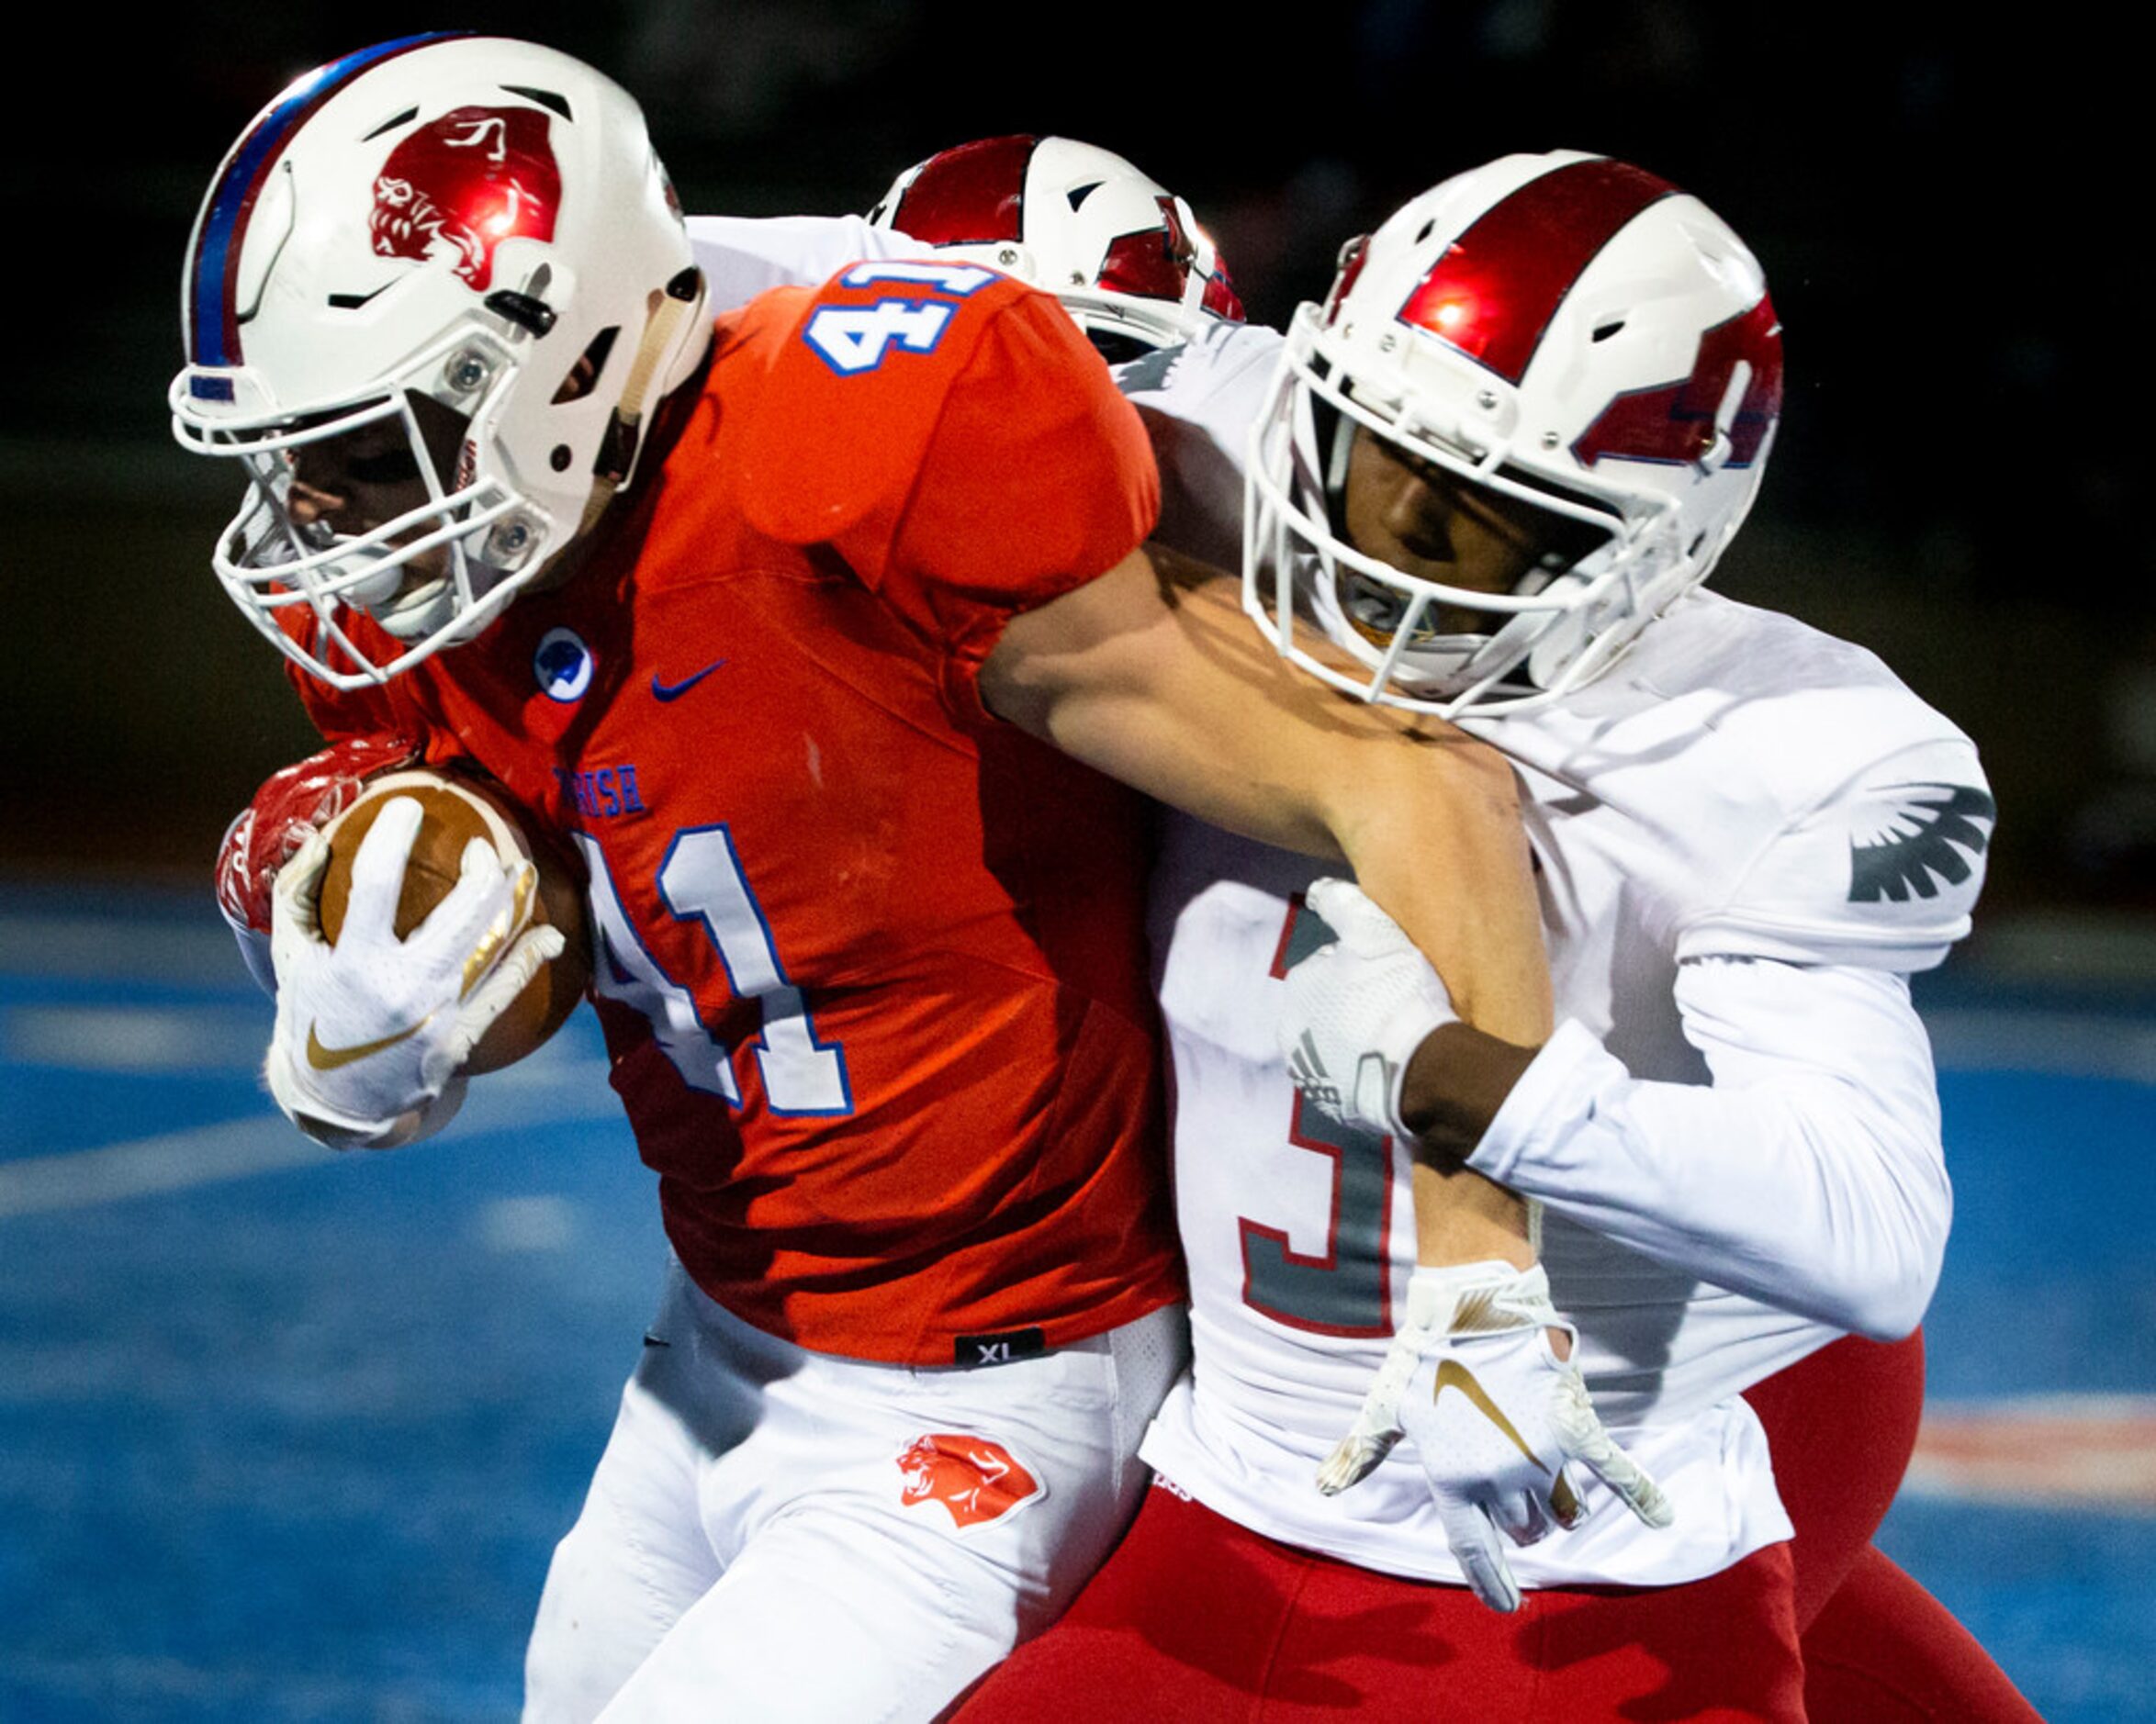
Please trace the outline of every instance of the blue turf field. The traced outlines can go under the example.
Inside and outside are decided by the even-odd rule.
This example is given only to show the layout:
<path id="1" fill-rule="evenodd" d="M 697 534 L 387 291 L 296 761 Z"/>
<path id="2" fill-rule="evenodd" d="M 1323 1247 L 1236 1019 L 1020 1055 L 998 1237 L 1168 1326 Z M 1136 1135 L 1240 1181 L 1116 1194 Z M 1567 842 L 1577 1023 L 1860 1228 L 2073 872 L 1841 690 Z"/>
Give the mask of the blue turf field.
<path id="1" fill-rule="evenodd" d="M 0 892 L 0 1720 L 445 1720 L 513 1718 L 522 1639 L 552 1543 L 575 1512 L 656 1288 L 661 1248 L 651 1186 L 616 1115 L 588 1013 L 539 1057 L 480 1085 L 449 1138 L 390 1155 L 331 1158 L 297 1138 L 258 1093 L 253 1073 L 267 1015 L 206 901 L 145 896 L 91 922 L 74 894 Z M 2001 1001 L 1958 979 L 1930 993 L 1959 1203 L 1946 1279 L 1929 1321 L 1932 1397 L 1982 1458 L 2007 1456 L 2008 1481 L 1934 1465 L 1915 1475 L 1881 1541 L 1955 1609 L 2057 1724 L 2156 1717 L 2156 1018 Z M 2058 1423 L 2035 1457 L 2013 1449 L 2015 1415 L 2033 1409 Z"/>

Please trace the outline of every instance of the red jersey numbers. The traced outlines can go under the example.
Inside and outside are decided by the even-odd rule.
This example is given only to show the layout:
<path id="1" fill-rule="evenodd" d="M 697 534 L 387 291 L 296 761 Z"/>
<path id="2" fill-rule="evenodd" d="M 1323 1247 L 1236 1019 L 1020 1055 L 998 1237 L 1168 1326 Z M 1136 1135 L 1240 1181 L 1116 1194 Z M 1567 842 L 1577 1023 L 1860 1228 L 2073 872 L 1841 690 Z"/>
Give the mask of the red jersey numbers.
<path id="1" fill-rule="evenodd" d="M 659 898 L 675 920 L 697 924 L 720 959 L 735 998 L 759 1002 L 763 1025 L 753 1047 L 768 1105 L 775 1114 L 832 1116 L 853 1112 L 843 1048 L 818 1041 L 804 992 L 790 981 L 775 949 L 771 930 L 740 865 L 728 828 L 724 823 L 677 833 L 655 880 Z M 731 1052 L 706 1030 L 691 991 L 661 968 L 621 901 L 599 843 L 587 834 L 574 834 L 589 870 L 590 918 L 601 949 L 593 980 L 597 992 L 637 1011 L 652 1024 L 655 1039 L 689 1087 L 742 1104 Z"/>
<path id="2" fill-rule="evenodd" d="M 1388 1337 L 1393 1331 L 1389 1302 L 1390 1259 L 1387 1245 L 1394 1174 L 1391 1139 L 1334 1120 L 1296 1095 L 1287 1140 L 1295 1147 L 1332 1159 L 1322 1248 L 1313 1253 L 1295 1250 L 1287 1229 L 1239 1217 L 1245 1304 L 1278 1323 L 1308 1332 L 1350 1338 Z M 1321 920 L 1308 912 L 1299 894 L 1293 899 L 1270 974 L 1277 980 L 1301 957 L 1334 936 Z M 1314 1215 L 1293 1217 L 1308 1238 L 1315 1234 Z"/>
<path id="3" fill-rule="evenodd" d="M 901 294 L 880 297 L 869 304 L 832 304 L 818 307 L 803 324 L 803 341 L 838 375 L 852 375 L 878 369 L 893 352 L 932 353 L 948 328 L 956 307 L 949 300 L 966 297 L 1000 278 L 996 272 L 979 266 L 888 262 L 856 264 L 836 278 L 843 286 L 896 285 Z"/>

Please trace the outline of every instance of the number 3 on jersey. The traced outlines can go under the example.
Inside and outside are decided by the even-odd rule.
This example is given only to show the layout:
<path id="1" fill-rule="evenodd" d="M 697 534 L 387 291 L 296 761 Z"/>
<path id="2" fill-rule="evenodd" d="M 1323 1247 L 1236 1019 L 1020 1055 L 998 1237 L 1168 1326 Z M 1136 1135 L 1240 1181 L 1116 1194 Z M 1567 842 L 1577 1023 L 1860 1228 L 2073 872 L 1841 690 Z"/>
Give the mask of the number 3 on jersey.
<path id="1" fill-rule="evenodd" d="M 1293 1104 L 1287 1137 L 1292 1146 L 1332 1159 L 1323 1250 L 1314 1254 L 1295 1251 L 1287 1231 L 1244 1217 L 1238 1219 L 1244 1273 L 1243 1300 L 1251 1307 L 1289 1327 L 1331 1336 L 1376 1338 L 1393 1334 L 1389 1293 L 1390 1259 L 1387 1246 L 1394 1178 L 1391 1139 L 1334 1120 L 1297 1094 Z M 1299 894 L 1292 901 L 1271 974 L 1277 980 L 1303 955 L 1334 936 L 1319 919 L 1306 912 Z"/>
<path id="2" fill-rule="evenodd" d="M 768 923 L 741 868 L 728 829 L 723 824 L 679 832 L 657 872 L 658 895 L 677 920 L 700 923 L 721 959 L 736 998 L 757 1000 L 762 1007 L 762 1028 L 753 1049 L 771 1112 L 786 1115 L 845 1115 L 852 1110 L 842 1047 L 819 1042 L 803 993 L 788 980 L 774 947 Z M 589 871 L 591 916 L 602 947 L 595 974 L 596 991 L 638 1011 L 652 1024 L 657 1042 L 689 1086 L 740 1106 L 741 1098 L 729 1051 L 704 1028 L 691 992 L 665 973 L 645 945 L 620 901 L 600 846 L 587 834 L 574 834 Z"/>

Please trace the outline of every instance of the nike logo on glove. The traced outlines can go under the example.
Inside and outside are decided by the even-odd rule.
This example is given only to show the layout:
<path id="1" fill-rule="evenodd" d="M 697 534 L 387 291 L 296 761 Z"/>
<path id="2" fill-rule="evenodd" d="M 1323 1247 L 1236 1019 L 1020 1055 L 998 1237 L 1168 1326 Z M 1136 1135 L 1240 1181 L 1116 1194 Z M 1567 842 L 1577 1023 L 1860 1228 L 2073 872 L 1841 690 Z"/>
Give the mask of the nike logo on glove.
<path id="1" fill-rule="evenodd" d="M 1522 1456 L 1540 1472 L 1547 1472 L 1548 1469 L 1534 1454 L 1515 1426 L 1489 1396 L 1474 1374 L 1465 1366 L 1454 1360 L 1444 1360 L 1438 1365 L 1432 1393 L 1433 1405 L 1448 1387 L 1456 1389 L 1514 1445 Z"/>
<path id="2" fill-rule="evenodd" d="M 722 657 L 679 682 L 669 685 L 663 683 L 656 672 L 651 678 L 651 692 L 655 700 L 661 702 L 668 702 L 679 698 L 717 669 L 725 666 L 730 660 Z"/>
<path id="3" fill-rule="evenodd" d="M 320 1041 L 317 1025 L 310 1024 L 305 1053 L 309 1064 L 316 1069 L 326 1071 L 335 1069 L 392 1047 L 418 1034 L 431 1021 L 432 1013 L 427 1017 L 386 1037 L 345 1048 L 331 1048 Z"/>

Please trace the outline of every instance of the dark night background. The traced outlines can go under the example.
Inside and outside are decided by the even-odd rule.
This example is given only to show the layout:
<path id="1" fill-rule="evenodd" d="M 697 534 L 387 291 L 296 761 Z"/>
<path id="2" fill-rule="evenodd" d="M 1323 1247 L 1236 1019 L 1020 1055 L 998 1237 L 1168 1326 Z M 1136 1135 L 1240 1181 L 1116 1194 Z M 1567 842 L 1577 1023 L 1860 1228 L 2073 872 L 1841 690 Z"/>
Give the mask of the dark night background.
<path id="1" fill-rule="evenodd" d="M 229 610 L 207 567 L 231 478 L 180 453 L 166 433 L 163 390 L 178 360 L 177 282 L 188 222 L 224 147 L 291 75 L 369 39 L 458 25 L 534 36 L 591 59 L 638 94 L 690 209 L 749 214 L 864 209 L 900 167 L 946 144 L 1005 130 L 1062 131 L 1116 148 L 1188 197 L 1220 242 L 1253 317 L 1275 323 L 1325 286 L 1338 242 L 1444 174 L 1511 149 L 1589 148 L 1633 159 L 1705 197 L 1761 254 L 1786 328 L 1790 398 L 1763 501 L 1715 583 L 1866 642 L 1979 740 L 2004 810 L 1982 939 L 2027 914 L 2156 910 L 2156 615 L 2141 478 L 2140 417 L 2151 383 L 2134 231 L 2147 200 L 2129 189 L 2140 79 L 2115 43 L 2033 12 L 2016 34 L 1937 28 L 1892 7 L 1763 9 L 1668 0 L 1587 7 L 1540 0 L 1321 5 L 1291 34 L 1223 8 L 1043 9 L 854 0 L 607 0 L 586 7 L 174 8 L 74 64 L 17 64 L 4 193 L 15 302 L 0 439 L 11 657 L 3 870 L 204 868 L 228 813 L 309 739 L 269 653 Z"/>
<path id="2" fill-rule="evenodd" d="M 630 1153 L 590 1014 L 475 1099 L 452 1138 L 388 1157 L 323 1157 L 272 1113 L 256 1078 L 267 1015 L 208 905 L 217 836 L 264 776 L 313 745 L 276 658 L 217 588 L 208 551 L 236 498 L 235 475 L 174 446 L 165 412 L 186 232 L 217 162 L 254 113 L 300 72 L 374 40 L 456 26 L 533 36 L 592 60 L 639 95 L 689 208 L 745 215 L 865 210 L 900 168 L 945 145 L 1006 131 L 1062 132 L 1117 149 L 1187 197 L 1219 241 L 1253 318 L 1276 324 L 1328 285 L 1337 246 L 1437 179 L 1509 151 L 1572 147 L 1624 156 L 1705 197 L 1761 254 L 1786 330 L 1787 409 L 1761 502 L 1714 585 L 1868 644 L 1980 743 L 2003 812 L 1976 936 L 1917 991 L 1937 1044 L 1958 1202 L 1947 1275 L 1926 1323 L 1936 1429 L 1880 1543 L 1942 1596 L 2059 1724 L 2156 1718 L 2156 636 L 2142 417 L 2156 390 L 2140 247 L 2146 61 L 2075 8 L 2024 8 L 2004 28 L 1883 5 L 1769 7 L 1732 0 L 1317 0 L 1292 33 L 1230 6 L 990 6 L 950 0 L 549 0 L 432 8 L 214 0 L 151 14 L 45 12 L 64 54 L 18 35 L 0 104 L 6 356 L 0 377 L 0 1715 L 12 1721 L 497 1718 L 512 1714 L 533 1599 L 604 1438 L 661 1249 L 647 1175 Z"/>

